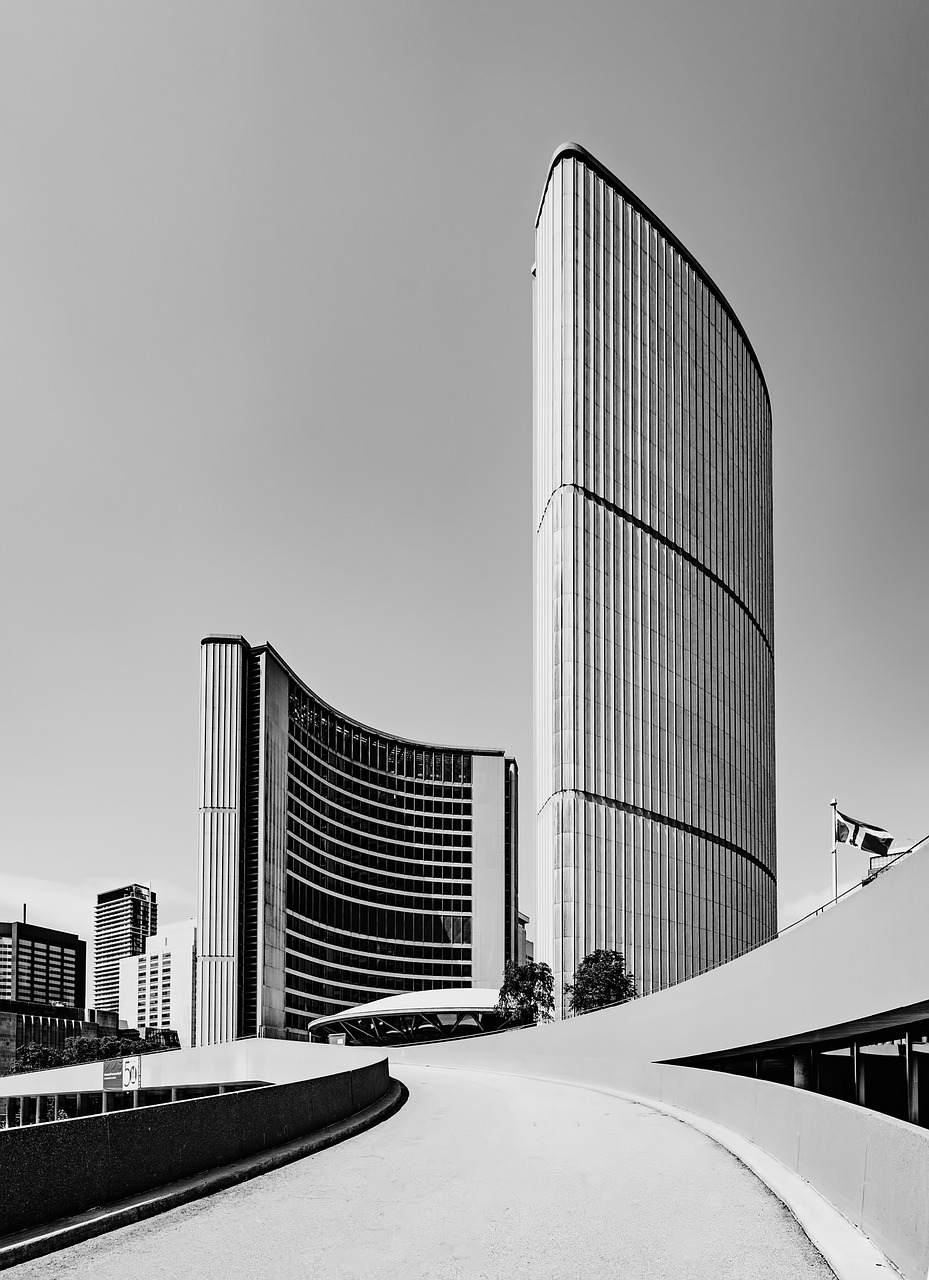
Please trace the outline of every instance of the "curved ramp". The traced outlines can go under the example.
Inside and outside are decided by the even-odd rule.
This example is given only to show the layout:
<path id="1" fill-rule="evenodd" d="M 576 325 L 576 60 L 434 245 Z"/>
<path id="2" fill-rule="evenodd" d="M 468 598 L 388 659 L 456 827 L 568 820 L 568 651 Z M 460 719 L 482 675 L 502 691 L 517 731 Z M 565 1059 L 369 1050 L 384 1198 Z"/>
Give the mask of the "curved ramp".
<path id="1" fill-rule="evenodd" d="M 23 1280 L 65 1274 L 72 1280 L 190 1275 L 191 1258 L 202 1280 L 228 1280 L 228 1276 L 422 1278 L 441 1280 L 622 1276 L 624 1280 L 767 1279 L 773 1275 L 826 1280 L 832 1273 L 778 1200 L 744 1166 L 702 1134 L 654 1111 L 595 1091 L 540 1080 L 406 1066 L 395 1072 L 411 1090 L 407 1104 L 393 1119 L 343 1145 L 211 1198 L 18 1269 Z"/>

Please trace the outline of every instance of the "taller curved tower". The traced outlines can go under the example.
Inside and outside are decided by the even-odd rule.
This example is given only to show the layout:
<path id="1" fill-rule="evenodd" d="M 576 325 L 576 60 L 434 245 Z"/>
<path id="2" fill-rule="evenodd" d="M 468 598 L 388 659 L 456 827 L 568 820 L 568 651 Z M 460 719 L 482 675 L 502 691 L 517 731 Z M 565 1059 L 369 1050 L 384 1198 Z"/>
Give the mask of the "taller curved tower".
<path id="1" fill-rule="evenodd" d="M 535 738 L 538 878 L 537 957 L 552 965 L 558 992 L 584 956 L 598 947 L 621 950 L 643 995 L 698 974 L 772 938 L 776 928 L 771 410 L 764 378 L 743 327 L 712 280 L 664 224 L 588 152 L 570 143 L 554 153 L 537 218 L 534 278 L 535 660 Z"/>

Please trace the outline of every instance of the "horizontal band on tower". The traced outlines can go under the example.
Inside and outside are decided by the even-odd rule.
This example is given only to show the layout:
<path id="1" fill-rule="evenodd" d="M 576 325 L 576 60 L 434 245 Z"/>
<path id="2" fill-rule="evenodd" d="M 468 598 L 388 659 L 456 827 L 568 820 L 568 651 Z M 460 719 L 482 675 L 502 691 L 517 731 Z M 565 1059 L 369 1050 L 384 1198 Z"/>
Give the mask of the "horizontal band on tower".
<path id="1" fill-rule="evenodd" d="M 772 880 L 776 881 L 775 873 L 758 858 L 733 842 L 693 825 L 630 803 L 575 788 L 564 788 L 554 792 L 546 799 L 546 804 L 556 796 L 575 795 L 590 803 L 601 804 L 632 816 L 656 822 L 726 849 L 754 865 Z"/>
<path id="2" fill-rule="evenodd" d="M 551 492 L 539 523 L 540 528 L 550 505 L 557 493 L 564 489 L 574 490 L 584 498 L 596 504 L 650 536 L 691 565 L 703 574 L 738 606 L 755 628 L 773 660 L 773 647 L 757 617 L 734 589 L 695 556 L 649 524 L 587 488 L 572 482 L 565 482 Z"/>

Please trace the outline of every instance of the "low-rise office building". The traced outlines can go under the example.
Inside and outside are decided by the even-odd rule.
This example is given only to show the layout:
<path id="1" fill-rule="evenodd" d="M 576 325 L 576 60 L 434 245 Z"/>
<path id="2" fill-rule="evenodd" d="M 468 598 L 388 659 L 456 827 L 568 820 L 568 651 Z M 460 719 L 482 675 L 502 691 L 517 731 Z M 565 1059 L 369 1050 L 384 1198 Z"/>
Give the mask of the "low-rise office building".
<path id="1" fill-rule="evenodd" d="M 74 1037 L 98 1038 L 118 1035 L 118 1018 L 116 1013 L 63 1005 L 15 1001 L 0 999 L 0 1076 L 9 1074 L 14 1068 L 17 1053 L 26 1046 L 31 1045 L 63 1051 L 67 1039 Z"/>
<path id="2" fill-rule="evenodd" d="M 267 644 L 253 649 L 243 638 L 215 636 L 202 643 L 197 1041 L 201 1046 L 248 1035 L 303 1036 L 315 1018 L 395 993 L 470 986 L 499 988 L 506 961 L 519 959 L 516 762 L 501 752 L 428 745 L 374 730 L 326 705 Z"/>

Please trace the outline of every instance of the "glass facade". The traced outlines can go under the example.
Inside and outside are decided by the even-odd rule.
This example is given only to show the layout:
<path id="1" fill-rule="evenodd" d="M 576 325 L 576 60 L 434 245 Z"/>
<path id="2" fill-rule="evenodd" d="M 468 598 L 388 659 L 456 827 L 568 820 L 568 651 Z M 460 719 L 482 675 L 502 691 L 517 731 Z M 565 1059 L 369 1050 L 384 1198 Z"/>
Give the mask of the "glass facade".
<path id="1" fill-rule="evenodd" d="M 302 1036 L 313 1019 L 399 992 L 496 985 L 518 944 L 516 809 L 518 798 L 516 763 L 497 753 L 413 743 L 369 728 L 324 704 L 267 645 L 252 649 L 239 638 L 210 637 L 203 642 L 202 687 L 200 913 L 198 1036 L 200 1044 L 256 1034 Z"/>
<path id="2" fill-rule="evenodd" d="M 291 679 L 288 717 L 286 1027 L 305 1030 L 310 1019 L 395 992 L 469 986 L 472 959 L 471 754 L 402 743 L 352 724 Z"/>
<path id="3" fill-rule="evenodd" d="M 597 947 L 622 950 L 643 994 L 699 973 L 771 938 L 776 930 L 771 412 L 764 380 L 748 339 L 722 295 L 674 236 L 612 175 L 580 148 L 568 147 L 553 160 L 537 223 L 535 281 L 535 714 L 539 889 L 536 957 L 551 964 L 558 984 L 571 980 L 578 961 Z"/>

